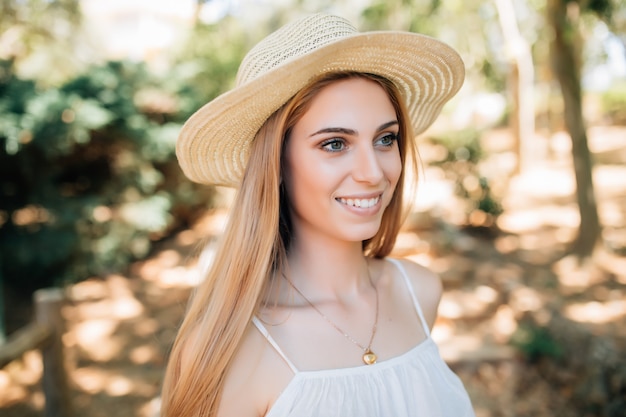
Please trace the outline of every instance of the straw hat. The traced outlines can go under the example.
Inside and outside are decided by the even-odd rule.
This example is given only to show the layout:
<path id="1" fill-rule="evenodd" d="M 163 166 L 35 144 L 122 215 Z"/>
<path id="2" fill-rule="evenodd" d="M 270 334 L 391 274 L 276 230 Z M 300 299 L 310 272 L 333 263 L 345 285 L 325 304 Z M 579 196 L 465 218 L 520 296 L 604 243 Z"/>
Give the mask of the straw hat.
<path id="1" fill-rule="evenodd" d="M 459 54 L 447 45 L 427 36 L 406 32 L 382 31 L 360 33 L 344 18 L 323 14 L 316 14 L 286 25 L 261 41 L 245 57 L 238 71 L 235 88 L 221 95 L 202 107 L 188 119 L 181 130 L 177 143 L 177 156 L 182 170 L 191 180 L 199 183 L 237 187 L 242 178 L 247 163 L 250 145 L 257 131 L 271 115 L 314 78 L 322 74 L 337 71 L 351 71 L 373 73 L 389 79 L 396 85 L 405 99 L 416 134 L 422 133 L 435 119 L 443 106 L 461 87 L 464 77 L 464 66 Z"/>

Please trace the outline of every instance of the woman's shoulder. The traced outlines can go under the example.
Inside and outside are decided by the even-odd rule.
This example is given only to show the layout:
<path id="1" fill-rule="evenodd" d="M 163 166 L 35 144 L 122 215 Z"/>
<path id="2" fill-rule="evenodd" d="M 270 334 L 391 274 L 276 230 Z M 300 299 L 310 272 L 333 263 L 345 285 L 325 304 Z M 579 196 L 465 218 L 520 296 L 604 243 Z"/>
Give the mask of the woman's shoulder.
<path id="1" fill-rule="evenodd" d="M 438 275 L 428 268 L 418 263 L 406 258 L 385 258 L 387 268 L 395 268 L 395 276 L 402 279 L 401 275 L 405 274 L 408 279 L 410 285 L 417 298 L 421 308 L 430 327 L 433 325 L 437 315 L 437 311 L 443 290 L 442 281 Z"/>
<path id="2" fill-rule="evenodd" d="M 441 280 L 439 276 L 430 269 L 425 266 L 406 258 L 385 258 L 386 263 L 396 264 L 401 273 L 404 272 L 411 282 L 416 291 L 419 290 L 423 291 L 429 289 L 437 292 L 441 292 Z"/>
<path id="3" fill-rule="evenodd" d="M 255 326 L 251 323 L 248 327 L 239 347 L 234 356 L 227 370 L 219 408 L 218 416 L 263 416 L 279 394 L 289 382 L 293 376 L 289 368 Z"/>

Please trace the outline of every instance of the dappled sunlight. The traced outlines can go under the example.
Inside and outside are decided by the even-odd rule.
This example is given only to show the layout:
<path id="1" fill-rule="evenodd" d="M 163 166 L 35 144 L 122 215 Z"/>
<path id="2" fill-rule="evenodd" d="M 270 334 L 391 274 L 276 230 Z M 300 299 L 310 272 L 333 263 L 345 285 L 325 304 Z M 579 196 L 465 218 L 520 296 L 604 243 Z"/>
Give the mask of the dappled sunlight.
<path id="1" fill-rule="evenodd" d="M 494 246 L 498 252 L 503 253 L 501 254 L 506 254 L 514 252 L 519 249 L 520 245 L 520 239 L 518 235 L 506 235 L 497 237 L 494 241 Z"/>
<path id="2" fill-rule="evenodd" d="M 229 213 L 228 209 L 214 209 L 206 212 L 194 225 L 194 229 L 198 232 L 201 239 L 204 239 L 208 237 L 220 236 L 225 228 L 229 218 Z"/>
<path id="3" fill-rule="evenodd" d="M 143 313 L 143 308 L 142 304 L 135 299 L 130 297 L 126 297 L 115 300 L 112 305 L 112 316 L 121 319 L 125 319 L 137 317 Z"/>
<path id="4" fill-rule="evenodd" d="M 120 396 L 127 395 L 134 390 L 134 385 L 131 380 L 123 376 L 119 375 L 111 376 L 104 390 L 106 393 L 112 396 Z"/>
<path id="5" fill-rule="evenodd" d="M 577 322 L 587 323 L 602 324 L 622 320 L 626 317 L 626 300 L 623 296 L 622 299 L 603 302 L 596 301 L 579 303 L 573 304 L 565 307 L 564 312 L 565 316 Z"/>
<path id="6" fill-rule="evenodd" d="M 513 309 L 507 305 L 500 305 L 498 308 L 492 320 L 493 326 L 493 335 L 496 342 L 501 343 L 507 343 L 518 328 L 518 323 L 515 317 L 515 313 Z"/>
<path id="7" fill-rule="evenodd" d="M 498 296 L 497 292 L 493 288 L 482 285 L 470 290 L 456 290 L 446 291 L 442 297 L 439 308 L 439 314 L 444 318 L 453 319 L 463 317 L 470 318 L 483 317 L 489 308 L 493 307 L 497 300 Z"/>
<path id="8" fill-rule="evenodd" d="M 157 350 L 155 346 L 146 344 L 146 345 L 139 346 L 132 349 L 129 356 L 132 362 L 138 365 L 146 364 L 157 360 L 161 358 L 161 353 Z"/>
<path id="9" fill-rule="evenodd" d="M 412 203 L 417 211 L 433 210 L 434 209 L 440 210 L 445 209 L 448 203 L 447 203 L 454 195 L 454 183 L 450 180 L 434 178 L 435 176 L 430 173 L 434 171 L 429 171 L 426 173 L 428 178 L 420 182 L 415 198 Z"/>
<path id="10" fill-rule="evenodd" d="M 162 288 L 183 287 L 192 287 L 197 285 L 200 281 L 201 277 L 194 262 L 191 262 L 187 265 L 179 265 L 184 261 L 179 252 L 169 249 L 160 253 L 155 257 L 142 262 L 135 268 L 135 272 L 139 277 L 148 281 L 153 282 Z"/>
<path id="11" fill-rule="evenodd" d="M 543 205 L 535 207 L 521 210 L 515 210 L 503 213 L 498 219 L 497 224 L 503 231 L 520 234 L 549 226 L 568 229 L 577 228 L 580 220 L 578 210 L 575 205 Z"/>
<path id="12" fill-rule="evenodd" d="M 30 394 L 27 388 L 16 381 L 13 381 L 7 372 L 3 370 L 0 370 L 0 404 L 7 405 L 12 404 L 26 400 Z"/>
<path id="13" fill-rule="evenodd" d="M 81 317 L 125 319 L 137 317 L 143 313 L 143 306 L 136 299 L 129 297 L 123 297 L 118 299 L 109 299 L 111 298 L 93 302 L 88 302 L 78 305 L 75 310 Z"/>
<path id="14" fill-rule="evenodd" d="M 480 351 L 484 348 L 484 342 L 482 336 L 478 335 L 464 335 L 462 336 L 458 335 L 444 340 L 438 341 L 440 353 L 446 362 L 456 362 L 463 358 L 467 359 L 468 355 Z"/>
<path id="15" fill-rule="evenodd" d="M 427 253 L 419 253 L 417 254 L 413 254 L 406 257 L 408 259 L 419 264 L 428 268 L 431 268 L 431 265 L 433 261 L 433 257 L 431 254 Z"/>
<path id="16" fill-rule="evenodd" d="M 91 360 L 99 362 L 105 362 L 113 359 L 120 354 L 122 347 L 121 341 L 114 334 L 118 327 L 119 321 L 112 319 L 92 319 L 77 324 L 74 329 L 74 339 L 76 344 Z"/>
<path id="17" fill-rule="evenodd" d="M 156 257 L 155 260 L 159 263 L 161 267 L 170 268 L 178 265 L 181 261 L 182 256 L 180 252 L 172 249 L 162 250 Z"/>
<path id="18" fill-rule="evenodd" d="M 431 244 L 427 241 L 419 237 L 417 234 L 409 232 L 400 232 L 397 237 L 393 252 L 394 252 L 394 255 L 400 256 L 408 254 L 408 256 L 423 255 L 428 254 L 431 248 Z"/>
<path id="19" fill-rule="evenodd" d="M 576 229 L 562 228 L 556 229 L 546 228 L 530 233 L 520 234 L 517 241 L 518 247 L 516 248 L 522 250 L 540 252 L 546 249 L 553 250 L 563 248 L 565 244 L 572 242 L 577 233 Z"/>
<path id="20" fill-rule="evenodd" d="M 90 279 L 76 283 L 68 288 L 68 296 L 74 301 L 78 302 L 103 299 L 108 295 L 107 285 L 105 281 L 98 279 Z"/>
<path id="21" fill-rule="evenodd" d="M 618 165 L 604 165 L 595 167 L 593 172 L 594 184 L 596 187 L 596 192 L 603 197 L 626 197 L 626 181 L 623 180 L 626 178 L 626 166 L 622 163 Z M 624 153 L 626 157 L 626 151 Z"/>
<path id="22" fill-rule="evenodd" d="M 155 395 L 155 390 L 153 386 L 136 375 L 122 375 L 116 370 L 108 370 L 100 367 L 88 366 L 74 370 L 73 381 L 80 390 L 91 395 L 102 393 L 115 397 L 125 396 L 131 394 L 141 396 Z"/>
<path id="23" fill-rule="evenodd" d="M 146 337 L 152 335 L 156 333 L 160 325 L 158 321 L 154 318 L 147 317 L 142 319 L 134 324 L 134 332 L 139 336 Z"/>
<path id="24" fill-rule="evenodd" d="M 157 397 L 141 406 L 137 412 L 137 417 L 155 417 L 160 415 L 161 401 L 160 397 Z"/>
<path id="25" fill-rule="evenodd" d="M 598 251 L 595 255 L 596 264 L 601 268 L 606 271 L 612 274 L 615 281 L 623 285 L 626 285 L 626 256 L 619 256 L 609 252 L 605 251 Z"/>
<path id="26" fill-rule="evenodd" d="M 178 233 L 175 237 L 175 243 L 182 246 L 189 246 L 197 242 L 199 238 L 198 234 L 192 229 L 188 229 Z"/>
<path id="27" fill-rule="evenodd" d="M 144 309 L 143 305 L 136 299 L 132 289 L 130 287 L 132 281 L 120 275 L 113 274 L 107 277 L 107 281 L 110 291 L 112 299 L 111 314 L 114 317 L 121 319 L 127 319 L 140 316 L 143 313 Z"/>
<path id="28" fill-rule="evenodd" d="M 158 282 L 164 287 L 180 287 L 182 286 L 191 288 L 197 286 L 202 281 L 202 277 L 197 268 L 191 267 L 185 267 L 179 266 L 179 267 L 163 270 L 159 275 Z"/>
<path id="29" fill-rule="evenodd" d="M 62 311 L 68 322 L 68 330 L 62 337 L 67 350 L 68 366 L 70 370 L 72 402 L 81 416 L 83 408 L 92 404 L 96 395 L 102 401 L 115 401 L 117 405 L 109 410 L 95 410 L 89 414 L 95 417 L 111 415 L 113 408 L 123 410 L 122 415 L 153 417 L 158 414 L 158 404 L 152 400 L 158 395 L 166 350 L 163 345 L 169 346 L 173 337 L 172 331 L 166 327 L 176 328 L 172 323 L 178 320 L 162 301 L 171 296 L 163 297 L 163 291 L 154 285 L 149 291 L 144 287 L 145 283 L 135 279 L 112 274 L 100 279 L 90 279 L 69 288 L 67 293 L 71 301 Z M 30 410 L 43 410 L 44 398 L 41 390 L 42 368 L 42 359 L 39 351 L 30 351 L 20 360 L 12 362 L 0 371 L 0 403 L 2 407 L 18 404 L 22 407 L 27 405 Z M 175 251 L 166 252 L 158 260 L 165 264 L 174 267 L 181 257 Z M 158 310 L 149 311 L 150 305 L 144 298 L 149 293 L 159 301 Z"/>
<path id="30" fill-rule="evenodd" d="M 498 294 L 496 290 L 491 287 L 484 285 L 479 285 L 474 291 L 475 298 L 486 304 L 490 304 L 495 302 L 498 298 Z"/>
<path id="31" fill-rule="evenodd" d="M 31 391 L 33 386 L 37 386 L 41 379 L 43 370 L 41 358 L 41 353 L 38 351 L 28 351 L 23 355 L 21 359 L 13 362 L 0 370 L 0 405 L 26 401 L 37 409 L 43 408 L 43 396 Z"/>
<path id="32" fill-rule="evenodd" d="M 76 314 L 80 317 L 101 318 L 114 318 L 122 320 L 140 316 L 144 311 L 144 307 L 136 298 L 131 288 L 129 288 L 130 283 L 128 279 L 119 275 L 111 275 L 104 280 L 88 280 L 72 286 L 68 293 L 69 297 L 76 302 L 80 302 L 72 310 L 72 314 Z"/>
<path id="33" fill-rule="evenodd" d="M 110 318 L 112 313 L 112 300 L 107 298 L 98 301 L 86 302 L 80 303 L 72 310 L 73 314 L 77 314 L 76 318 L 91 318 L 95 319 L 100 318 Z"/>
<path id="34" fill-rule="evenodd" d="M 605 227 L 614 227 L 618 228 L 626 225 L 626 207 L 618 201 L 607 201 L 602 204 L 599 208 L 599 215 Z M 626 199 L 626 191 L 624 196 Z"/>
<path id="35" fill-rule="evenodd" d="M 12 220 L 15 225 L 20 226 L 28 226 L 30 225 L 47 223 L 53 220 L 50 212 L 43 207 L 34 205 L 30 205 L 13 212 L 12 216 Z"/>
<path id="36" fill-rule="evenodd" d="M 519 312 L 527 312 L 536 311 L 542 308 L 545 303 L 544 296 L 537 290 L 533 288 L 523 286 L 519 286 L 511 291 L 510 296 L 509 304 L 514 311 Z"/>
<path id="37" fill-rule="evenodd" d="M 599 284 L 605 282 L 608 278 L 602 270 L 588 262 L 581 265 L 576 257 L 570 256 L 562 259 L 553 265 L 553 270 L 558 277 L 558 281 L 562 289 L 567 292 L 579 292 L 584 291 L 593 285 Z"/>
<path id="38" fill-rule="evenodd" d="M 40 351 L 33 350 L 25 353 L 19 362 L 12 364 L 14 366 L 13 370 L 8 367 L 10 373 L 13 375 L 13 379 L 17 382 L 24 385 L 31 385 L 37 383 L 42 372 L 43 372 L 43 368 Z"/>
<path id="39" fill-rule="evenodd" d="M 138 270 L 138 274 L 143 278 L 151 281 L 165 288 L 180 286 L 186 286 L 190 287 L 195 285 L 198 281 L 197 274 L 195 268 L 179 266 L 171 268 L 162 268 L 158 262 L 146 261 Z"/>
<path id="40" fill-rule="evenodd" d="M 439 315 L 432 330 L 431 336 L 438 344 L 450 339 L 454 337 L 455 333 L 455 328 L 453 320 L 450 320 Z"/>
<path id="41" fill-rule="evenodd" d="M 535 200 L 551 200 L 557 198 L 570 197 L 574 195 L 575 189 L 575 181 L 573 173 L 568 168 L 567 170 L 545 166 L 538 166 L 513 178 L 510 183 L 510 193 L 504 201 L 505 206 L 508 199 L 516 201 L 522 197 L 530 204 Z M 524 206 L 523 202 L 519 201 L 522 207 Z"/>

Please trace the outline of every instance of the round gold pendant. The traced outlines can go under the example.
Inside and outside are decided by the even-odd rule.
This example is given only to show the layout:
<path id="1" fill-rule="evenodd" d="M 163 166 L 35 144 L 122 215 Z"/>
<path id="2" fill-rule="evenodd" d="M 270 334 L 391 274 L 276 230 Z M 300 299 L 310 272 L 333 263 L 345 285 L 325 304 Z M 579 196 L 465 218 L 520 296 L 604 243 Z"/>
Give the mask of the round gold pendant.
<path id="1" fill-rule="evenodd" d="M 368 349 L 363 355 L 362 358 L 363 362 L 367 365 L 371 365 L 377 362 L 377 355 L 372 352 L 372 351 Z"/>

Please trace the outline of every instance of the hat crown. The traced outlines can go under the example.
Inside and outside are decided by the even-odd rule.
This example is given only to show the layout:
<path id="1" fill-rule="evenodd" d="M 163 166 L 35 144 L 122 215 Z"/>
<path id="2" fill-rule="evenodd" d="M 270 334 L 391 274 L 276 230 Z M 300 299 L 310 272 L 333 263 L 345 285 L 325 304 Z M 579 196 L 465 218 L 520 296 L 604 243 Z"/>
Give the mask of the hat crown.
<path id="1" fill-rule="evenodd" d="M 244 58 L 239 68 L 236 79 L 236 85 L 240 86 L 249 82 L 292 59 L 296 59 L 332 42 L 358 33 L 357 29 L 347 20 L 337 16 L 321 14 L 316 14 L 287 24 L 265 38 L 249 51 Z"/>

